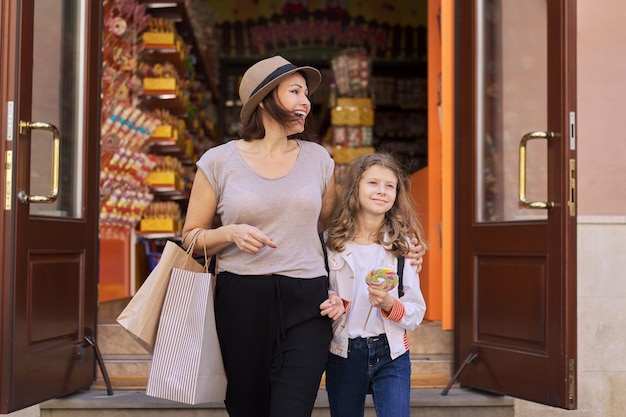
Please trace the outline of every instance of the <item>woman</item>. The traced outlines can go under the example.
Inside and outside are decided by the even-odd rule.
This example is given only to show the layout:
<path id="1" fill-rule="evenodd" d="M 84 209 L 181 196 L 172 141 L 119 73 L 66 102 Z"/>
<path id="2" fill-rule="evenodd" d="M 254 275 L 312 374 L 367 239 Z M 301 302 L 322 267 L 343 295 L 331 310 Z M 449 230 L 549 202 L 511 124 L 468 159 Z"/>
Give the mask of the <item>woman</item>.
<path id="1" fill-rule="evenodd" d="M 326 274 L 318 231 L 333 207 L 336 197 L 333 175 L 334 164 L 327 151 L 316 143 L 290 138 L 305 131 L 305 119 L 312 108 L 308 96 L 320 85 L 321 73 L 312 67 L 297 67 L 278 55 L 258 62 L 247 70 L 240 84 L 242 137 L 211 149 L 200 158 L 191 194 L 183 234 L 202 228 L 198 241 L 211 254 L 219 253 L 215 306 L 217 327 L 228 383 L 225 405 L 230 416 L 310 416 L 327 358 L 328 344 L 332 336 L 330 320 L 320 314 L 320 304 L 328 298 Z M 211 228 L 215 216 L 221 220 L 221 227 Z"/>

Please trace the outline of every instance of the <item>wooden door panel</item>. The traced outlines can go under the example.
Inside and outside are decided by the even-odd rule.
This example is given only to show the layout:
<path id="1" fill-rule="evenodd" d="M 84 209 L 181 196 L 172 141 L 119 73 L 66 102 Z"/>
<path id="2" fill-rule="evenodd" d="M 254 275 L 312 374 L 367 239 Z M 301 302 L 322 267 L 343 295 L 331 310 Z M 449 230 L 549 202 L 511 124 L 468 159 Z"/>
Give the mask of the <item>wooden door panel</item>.
<path id="1" fill-rule="evenodd" d="M 547 285 L 545 264 L 547 258 L 540 256 L 534 258 L 511 256 L 495 256 L 491 254 L 482 254 L 476 257 L 477 266 L 476 301 L 477 308 L 476 317 L 477 327 L 476 342 L 498 346 L 510 346 L 545 353 L 546 341 L 546 295 Z"/>
<path id="2" fill-rule="evenodd" d="M 477 359 L 472 364 L 472 373 L 471 380 L 466 381 L 468 386 L 474 386 L 494 393 L 506 394 L 510 387 L 523 386 L 527 397 L 532 398 L 537 402 L 548 403 L 547 393 L 550 387 L 551 381 L 549 377 L 547 363 L 548 359 L 547 355 L 536 355 L 532 357 L 525 353 L 513 354 L 507 349 L 499 349 L 490 347 L 487 354 L 483 348 L 479 346 L 476 351 L 478 358 L 488 357 L 488 360 Z M 504 368 L 508 372 L 501 372 Z"/>
<path id="3" fill-rule="evenodd" d="M 571 188 L 576 156 L 575 127 L 570 122 L 576 111 L 575 18 L 575 0 L 530 0 L 523 2 L 505 2 L 498 0 L 456 1 L 456 12 L 465 17 L 458 20 L 456 115 L 458 196 L 464 204 L 458 212 L 456 341 L 455 361 L 460 371 L 459 381 L 463 385 L 568 409 L 576 409 L 576 232 L 575 189 Z M 537 131 L 549 132 L 527 156 L 530 167 L 522 171 L 520 143 L 525 135 Z M 530 200 L 554 202 L 553 208 L 530 209 L 520 200 L 518 190 L 522 178 L 526 178 Z"/>
<path id="4" fill-rule="evenodd" d="M 31 239 L 29 244 L 33 249 L 28 250 L 18 274 L 20 278 L 16 281 L 13 334 L 14 342 L 12 352 L 12 393 L 11 404 L 17 408 L 33 404 L 90 386 L 95 377 L 95 356 L 93 350 L 85 340 L 85 336 L 95 332 L 95 276 L 93 272 L 93 255 L 89 258 L 84 239 L 66 239 L 59 243 L 60 248 L 36 249 L 45 245 L 41 239 Z M 76 229 L 75 223 L 69 230 Z M 49 230 L 49 226 L 41 229 Z"/>
<path id="5" fill-rule="evenodd" d="M 80 332 L 80 310 L 82 298 L 80 281 L 84 271 L 81 270 L 82 258 L 82 253 L 51 253 L 31 251 L 28 257 L 28 271 L 27 282 L 28 292 L 26 310 L 31 323 L 28 340 L 30 346 L 51 345 L 70 339 L 76 339 Z"/>
<path id="6" fill-rule="evenodd" d="M 66 342 L 62 345 L 56 345 L 47 349 L 37 350 L 15 358 L 13 365 L 16 369 L 14 370 L 13 389 L 10 401 L 12 409 L 17 410 L 27 406 L 39 403 L 46 400 L 71 393 L 81 388 L 88 388 L 93 378 L 86 382 L 83 375 L 93 373 L 95 359 L 92 349 L 87 348 L 84 342 L 79 342 L 75 340 L 72 344 Z M 68 364 L 73 364 L 69 368 Z"/>

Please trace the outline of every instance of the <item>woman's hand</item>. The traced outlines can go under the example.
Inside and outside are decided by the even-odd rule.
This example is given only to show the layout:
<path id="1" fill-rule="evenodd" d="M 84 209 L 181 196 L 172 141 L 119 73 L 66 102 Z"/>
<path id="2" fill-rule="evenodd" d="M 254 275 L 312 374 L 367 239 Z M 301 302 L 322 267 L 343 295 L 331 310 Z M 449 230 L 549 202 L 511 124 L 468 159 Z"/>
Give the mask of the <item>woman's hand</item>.
<path id="1" fill-rule="evenodd" d="M 425 253 L 425 249 L 421 246 L 416 238 L 412 238 L 411 241 L 412 245 L 409 249 L 409 253 L 405 256 L 410 260 L 410 264 L 416 268 L 416 272 L 420 272 L 422 268 L 423 264 L 423 257 Z"/>
<path id="2" fill-rule="evenodd" d="M 229 231 L 230 239 L 241 251 L 252 254 L 256 254 L 259 250 L 265 246 L 276 248 L 277 246 L 271 239 L 257 228 L 246 224 L 238 224 L 234 225 L 228 226 L 231 230 Z"/>
<path id="3" fill-rule="evenodd" d="M 336 294 L 331 294 L 327 300 L 320 304 L 321 316 L 327 316 L 332 319 L 335 320 L 341 316 L 346 312 L 344 304 L 342 299 Z"/>

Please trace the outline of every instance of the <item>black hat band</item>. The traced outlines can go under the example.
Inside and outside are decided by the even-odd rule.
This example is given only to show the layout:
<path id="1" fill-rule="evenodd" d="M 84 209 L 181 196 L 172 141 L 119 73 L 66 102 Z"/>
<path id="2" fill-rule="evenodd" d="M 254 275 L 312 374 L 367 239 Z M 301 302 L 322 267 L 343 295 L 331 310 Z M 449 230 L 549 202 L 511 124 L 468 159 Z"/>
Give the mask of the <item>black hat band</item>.
<path id="1" fill-rule="evenodd" d="M 289 63 L 282 66 L 278 68 L 268 75 L 252 92 L 249 97 L 251 97 L 262 88 L 270 82 L 279 76 L 285 73 L 297 68 L 294 64 Z"/>

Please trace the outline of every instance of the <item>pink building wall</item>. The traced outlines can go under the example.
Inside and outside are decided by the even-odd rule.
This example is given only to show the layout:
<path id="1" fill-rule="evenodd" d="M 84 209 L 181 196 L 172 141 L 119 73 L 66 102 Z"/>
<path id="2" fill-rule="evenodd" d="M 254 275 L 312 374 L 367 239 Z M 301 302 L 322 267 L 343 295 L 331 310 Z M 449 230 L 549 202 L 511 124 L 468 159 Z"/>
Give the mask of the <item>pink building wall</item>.
<path id="1" fill-rule="evenodd" d="M 578 76 L 578 191 L 578 215 L 626 215 L 626 3 L 622 0 L 603 0 L 599 1 L 577 0 L 578 12 L 577 66 Z"/>

